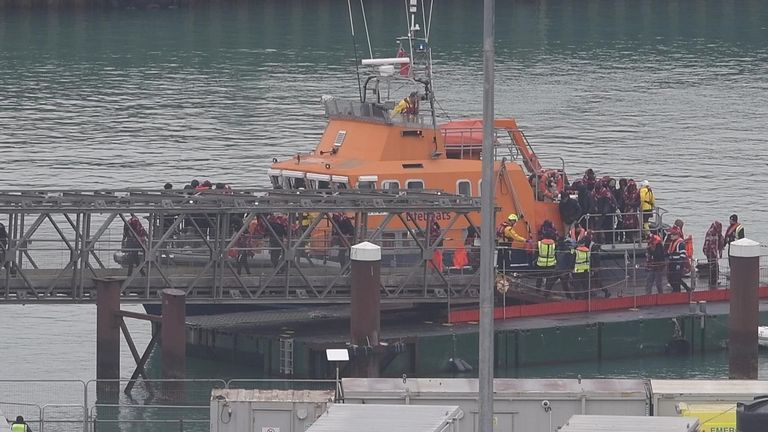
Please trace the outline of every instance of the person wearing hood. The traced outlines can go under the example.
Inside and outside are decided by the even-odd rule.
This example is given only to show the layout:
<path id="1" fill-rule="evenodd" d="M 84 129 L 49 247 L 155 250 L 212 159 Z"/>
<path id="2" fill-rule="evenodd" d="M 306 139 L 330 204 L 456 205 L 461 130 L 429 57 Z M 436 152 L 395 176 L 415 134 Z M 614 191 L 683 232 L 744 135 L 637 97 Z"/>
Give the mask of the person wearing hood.
<path id="1" fill-rule="evenodd" d="M 635 242 L 637 231 L 639 228 L 638 214 L 640 206 L 640 198 L 636 183 L 633 179 L 629 179 L 626 187 L 624 191 L 623 206 L 621 210 L 622 216 L 625 242 Z"/>
<path id="2" fill-rule="evenodd" d="M 707 259 L 709 272 L 709 289 L 716 289 L 719 282 L 719 259 L 722 258 L 722 252 L 725 246 L 725 242 L 722 230 L 722 224 L 718 221 L 714 221 L 711 225 L 705 236 L 703 248 L 703 252 Z"/>

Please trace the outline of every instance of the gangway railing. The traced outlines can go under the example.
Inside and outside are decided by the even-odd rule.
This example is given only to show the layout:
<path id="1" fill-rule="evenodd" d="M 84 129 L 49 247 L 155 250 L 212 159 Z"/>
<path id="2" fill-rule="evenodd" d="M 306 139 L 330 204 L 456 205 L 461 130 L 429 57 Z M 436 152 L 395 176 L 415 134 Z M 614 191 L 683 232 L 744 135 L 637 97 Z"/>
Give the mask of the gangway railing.
<path id="1" fill-rule="evenodd" d="M 463 227 L 472 225 L 471 213 L 479 212 L 479 202 L 474 198 L 427 191 L 252 190 L 195 192 L 181 191 L 113 190 L 86 191 L 49 190 L 0 193 L 0 221 L 4 221 L 9 235 L 0 260 L 0 302 L 94 302 L 94 278 L 123 276 L 121 291 L 123 302 L 159 303 L 159 291 L 165 288 L 184 289 L 189 303 L 346 303 L 349 299 L 349 247 L 364 240 L 383 245 L 383 254 L 387 264 L 382 271 L 384 302 L 445 302 L 434 290 L 476 283 L 467 275 L 441 274 L 428 265 L 434 251 L 444 238 L 463 238 Z M 354 233 L 343 234 L 334 218 L 341 213 L 354 222 Z M 430 238 L 428 225 L 436 221 L 443 214 L 440 242 Z M 139 239 L 133 229 L 126 228 L 135 216 L 146 229 L 146 236 Z M 390 233 L 396 234 L 399 241 L 409 243 L 407 248 L 386 244 Z M 298 223 L 309 214 L 309 227 Z M 271 219 L 279 215 L 281 230 Z M 247 237 L 246 247 L 239 241 Z"/>

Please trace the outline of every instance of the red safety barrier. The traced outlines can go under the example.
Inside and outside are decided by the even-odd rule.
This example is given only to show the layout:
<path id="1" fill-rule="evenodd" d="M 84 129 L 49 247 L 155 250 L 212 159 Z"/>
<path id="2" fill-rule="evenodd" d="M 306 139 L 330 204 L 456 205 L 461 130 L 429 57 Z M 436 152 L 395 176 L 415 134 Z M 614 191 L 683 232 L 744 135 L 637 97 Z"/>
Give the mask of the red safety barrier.
<path id="1" fill-rule="evenodd" d="M 498 307 L 494 308 L 494 319 L 498 319 L 555 315 L 588 312 L 591 304 L 591 311 L 601 311 L 622 310 L 634 307 L 687 304 L 693 301 L 721 302 L 729 300 L 729 290 L 723 289 L 716 290 L 696 291 L 690 294 L 686 292 L 643 295 L 635 297 L 617 297 L 605 299 L 601 298 L 592 299 L 590 303 L 585 300 L 572 300 L 535 304 L 506 306 L 506 308 Z M 454 323 L 471 322 L 479 321 L 479 309 L 458 309 L 450 312 L 450 322 Z M 768 286 L 761 286 L 758 292 L 760 298 L 768 298 Z"/>

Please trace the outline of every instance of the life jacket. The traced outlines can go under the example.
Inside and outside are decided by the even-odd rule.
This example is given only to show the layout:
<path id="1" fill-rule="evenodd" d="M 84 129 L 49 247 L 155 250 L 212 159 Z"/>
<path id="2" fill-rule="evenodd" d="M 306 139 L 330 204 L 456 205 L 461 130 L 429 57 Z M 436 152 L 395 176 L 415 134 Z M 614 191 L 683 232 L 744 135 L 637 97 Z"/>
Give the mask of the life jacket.
<path id="1" fill-rule="evenodd" d="M 644 186 L 640 188 L 639 193 L 641 201 L 641 210 L 646 211 L 653 210 L 655 203 L 655 198 L 652 189 L 649 187 Z"/>
<path id="2" fill-rule="evenodd" d="M 575 254 L 574 273 L 579 273 L 588 272 L 590 269 L 590 250 L 585 246 L 580 246 L 575 249 Z"/>
<path id="3" fill-rule="evenodd" d="M 28 429 L 26 424 L 24 423 L 13 423 L 11 427 L 11 431 L 14 432 L 26 432 Z"/>
<path id="4" fill-rule="evenodd" d="M 505 228 L 511 226 L 508 221 L 503 221 L 497 228 L 496 232 L 496 236 L 498 241 L 506 241 L 506 240 L 504 232 Z"/>
<path id="5" fill-rule="evenodd" d="M 744 238 L 744 227 L 739 223 L 734 224 L 730 224 L 726 231 L 725 236 L 726 243 L 732 242 L 736 240 Z"/>
<path id="6" fill-rule="evenodd" d="M 536 263 L 537 266 L 542 268 L 549 267 L 553 267 L 556 265 L 555 246 L 555 242 L 550 239 L 543 239 L 538 242 L 538 257 Z"/>
<path id="7" fill-rule="evenodd" d="M 686 255 L 686 249 L 684 244 L 684 240 L 678 238 L 671 241 L 668 246 L 667 253 L 669 256 L 670 260 L 682 260 Z"/>
<path id="8" fill-rule="evenodd" d="M 433 256 L 430 262 L 430 266 L 434 268 L 438 271 L 442 273 L 443 271 L 443 258 L 442 251 L 439 249 L 435 249 Z"/>
<path id="9" fill-rule="evenodd" d="M 469 262 L 468 256 L 467 252 L 465 248 L 462 247 L 455 250 L 453 256 L 453 267 L 457 268 L 461 268 L 466 266 Z"/>
<path id="10" fill-rule="evenodd" d="M 582 228 L 582 227 L 578 225 L 574 225 L 570 230 L 569 235 L 569 237 L 577 242 L 581 241 L 585 236 L 586 234 L 586 230 Z"/>

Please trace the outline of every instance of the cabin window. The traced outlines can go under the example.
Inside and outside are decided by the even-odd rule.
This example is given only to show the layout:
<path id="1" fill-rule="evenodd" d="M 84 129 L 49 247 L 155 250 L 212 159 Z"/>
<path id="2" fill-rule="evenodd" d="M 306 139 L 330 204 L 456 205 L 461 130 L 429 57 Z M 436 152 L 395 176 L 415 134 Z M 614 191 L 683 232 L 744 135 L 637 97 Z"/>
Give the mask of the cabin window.
<path id="1" fill-rule="evenodd" d="M 321 180 L 317 182 L 317 189 L 326 189 L 326 190 L 331 188 L 330 182 L 328 181 Z"/>
<path id="2" fill-rule="evenodd" d="M 410 180 L 406 181 L 406 188 L 410 190 L 419 190 L 424 189 L 424 182 L 421 180 Z"/>
<path id="3" fill-rule="evenodd" d="M 273 188 L 278 189 L 282 188 L 282 182 L 280 176 L 276 175 L 272 175 L 271 177 L 270 175 L 270 180 L 273 187 Z"/>
<path id="4" fill-rule="evenodd" d="M 339 182 L 332 182 L 332 185 L 333 189 L 341 190 L 345 190 L 349 188 L 348 187 L 347 183 Z"/>
<path id="5" fill-rule="evenodd" d="M 395 248 L 395 233 L 391 232 L 387 232 L 382 234 L 382 247 L 385 249 L 389 249 L 391 250 Z"/>
<path id="6" fill-rule="evenodd" d="M 306 181 L 304 178 L 296 177 L 286 177 L 287 182 L 286 182 L 289 189 L 294 189 L 306 188 Z"/>
<path id="7" fill-rule="evenodd" d="M 457 194 L 460 195 L 468 197 L 472 196 L 471 195 L 471 182 L 467 180 L 459 180 L 457 183 Z"/>
<path id="8" fill-rule="evenodd" d="M 367 189 L 371 190 L 376 188 L 376 182 L 374 181 L 359 181 L 358 184 L 358 189 Z"/>
<path id="9" fill-rule="evenodd" d="M 401 233 L 401 237 L 402 239 L 401 244 L 402 248 L 410 248 L 411 246 L 410 233 L 406 231 L 406 232 Z"/>
<path id="10" fill-rule="evenodd" d="M 396 190 L 400 189 L 400 185 L 399 181 L 395 180 L 386 180 L 382 182 L 381 188 L 384 190 Z"/>

